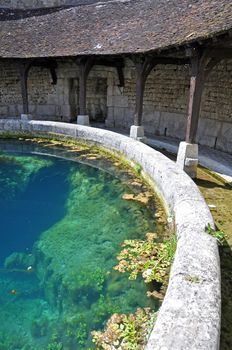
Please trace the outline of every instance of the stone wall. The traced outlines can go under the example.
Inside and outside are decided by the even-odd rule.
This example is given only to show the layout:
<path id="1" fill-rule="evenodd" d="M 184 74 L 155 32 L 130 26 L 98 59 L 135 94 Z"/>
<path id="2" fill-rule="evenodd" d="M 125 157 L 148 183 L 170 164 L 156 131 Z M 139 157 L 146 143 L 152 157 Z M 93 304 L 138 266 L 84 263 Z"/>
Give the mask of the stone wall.
<path id="1" fill-rule="evenodd" d="M 189 90 L 190 75 L 188 66 L 163 66 L 159 65 L 150 75 L 147 81 L 145 90 L 144 103 L 143 124 L 147 133 L 174 137 L 183 140 L 185 136 Z M 197 137 L 197 141 L 202 144 L 232 153 L 232 60 L 227 60 L 217 65 L 210 74 L 205 84 L 205 88 L 202 101 L 201 115 Z M 109 126 L 129 128 L 133 123 L 133 117 L 135 101 L 135 70 L 128 61 L 127 68 L 125 72 L 125 85 L 124 90 L 114 86 L 111 93 L 112 95 L 108 96 L 108 115 L 107 122 Z"/>
<path id="2" fill-rule="evenodd" d="M 190 78 L 188 66 L 163 66 L 159 65 L 150 75 L 147 81 L 145 90 L 143 123 L 148 134 L 164 135 L 184 139 L 187 119 L 187 110 Z M 135 70 L 133 65 L 128 59 L 124 70 L 125 84 L 123 88 L 118 86 L 119 82 L 115 68 L 95 66 L 89 75 L 87 87 L 87 109 L 92 120 L 103 120 L 107 116 L 106 124 L 111 127 L 128 128 L 133 124 L 133 118 L 135 102 Z M 69 60 L 59 60 L 57 72 L 58 80 L 57 85 L 51 85 L 51 78 L 48 70 L 41 68 L 31 68 L 28 83 L 30 110 L 34 118 L 67 121 L 75 120 L 78 113 L 78 67 Z M 232 61 L 228 60 L 215 67 L 206 81 L 202 105 L 198 134 L 198 142 L 219 149 L 232 153 Z M 19 74 L 14 63 L 0 63 L 0 117 L 18 117 L 22 111 Z"/>
<path id="3" fill-rule="evenodd" d="M 79 107 L 78 98 L 79 92 L 78 67 L 72 63 L 67 61 L 65 62 L 58 62 L 57 76 L 58 78 L 57 85 L 51 85 L 52 81 L 49 70 L 45 68 L 36 67 L 32 67 L 29 73 L 28 80 L 29 113 L 38 119 L 43 119 L 71 121 L 76 119 Z M 23 111 L 21 92 L 19 71 L 15 63 L 3 61 L 0 64 L 0 117 L 18 117 Z M 87 84 L 87 111 L 92 121 L 103 121 L 107 116 L 107 97 L 108 81 L 112 81 L 114 74 L 114 69 L 110 68 L 101 68 L 99 73 L 99 68 L 95 67 L 90 73 Z"/>

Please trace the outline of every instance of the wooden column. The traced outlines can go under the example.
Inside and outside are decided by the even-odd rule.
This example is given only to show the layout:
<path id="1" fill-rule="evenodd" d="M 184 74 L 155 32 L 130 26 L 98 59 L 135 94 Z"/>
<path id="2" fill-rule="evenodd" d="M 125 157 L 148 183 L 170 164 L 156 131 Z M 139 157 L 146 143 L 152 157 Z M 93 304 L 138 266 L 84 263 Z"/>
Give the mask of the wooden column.
<path id="1" fill-rule="evenodd" d="M 204 86 L 205 81 L 214 66 L 218 64 L 223 57 L 212 57 L 212 50 L 205 49 L 204 51 L 200 53 L 196 50 L 192 48 L 190 57 L 191 67 L 190 90 L 188 110 L 188 116 L 186 134 L 186 143 L 195 143 L 198 126 L 199 119 L 200 115 L 201 103 Z"/>
<path id="2" fill-rule="evenodd" d="M 93 66 L 94 62 L 92 58 L 90 57 L 86 58 L 84 58 L 77 61 L 77 62 L 79 65 L 79 114 L 82 115 L 86 115 L 87 111 L 86 110 L 86 90 L 87 78 L 90 71 Z"/>
<path id="3" fill-rule="evenodd" d="M 157 63 L 154 62 L 150 56 L 133 56 L 132 59 L 135 65 L 136 69 L 136 103 L 134 117 L 134 125 L 137 126 L 141 126 L 142 122 L 143 106 L 143 102 L 145 86 L 146 81 L 148 76 Z"/>
<path id="4" fill-rule="evenodd" d="M 190 87 L 190 91 L 188 109 L 188 115 L 186 135 L 186 142 L 190 143 L 194 143 L 195 141 L 197 130 L 199 118 L 203 89 L 205 76 L 204 75 L 204 67 L 201 67 L 200 58 L 197 56 L 191 58 L 191 72 Z"/>
<path id="5" fill-rule="evenodd" d="M 19 63 L 20 78 L 21 86 L 21 92 L 23 104 L 23 112 L 24 114 L 28 114 L 29 113 L 28 94 L 28 87 L 27 83 L 29 70 L 32 64 L 32 61 L 24 61 Z"/>

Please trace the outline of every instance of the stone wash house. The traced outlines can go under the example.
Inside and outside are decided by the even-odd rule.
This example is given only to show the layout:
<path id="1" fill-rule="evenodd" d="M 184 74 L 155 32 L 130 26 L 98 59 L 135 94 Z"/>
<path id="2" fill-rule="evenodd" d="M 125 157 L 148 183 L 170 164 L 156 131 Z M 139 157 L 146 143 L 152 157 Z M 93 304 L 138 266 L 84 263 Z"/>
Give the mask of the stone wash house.
<path id="1" fill-rule="evenodd" d="M 137 128 L 131 132 L 131 137 L 143 136 L 143 126 L 146 134 L 154 135 L 165 135 L 192 143 L 200 143 L 232 154 L 232 0 L 69 0 L 0 0 L 0 118 L 17 118 L 23 113 L 32 115 L 33 119 L 45 119 L 71 122 L 75 122 L 78 114 L 84 116 L 89 115 L 90 121 L 106 123 L 108 127 L 124 128 L 129 129 L 133 124 Z"/>

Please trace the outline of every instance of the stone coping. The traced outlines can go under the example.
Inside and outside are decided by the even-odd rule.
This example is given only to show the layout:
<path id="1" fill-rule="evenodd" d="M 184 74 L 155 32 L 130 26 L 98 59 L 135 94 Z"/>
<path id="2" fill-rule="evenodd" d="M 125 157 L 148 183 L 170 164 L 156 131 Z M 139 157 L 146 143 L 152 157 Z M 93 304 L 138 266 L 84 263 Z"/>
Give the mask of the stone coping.
<path id="1" fill-rule="evenodd" d="M 209 223 L 214 228 L 213 220 L 208 207 L 194 182 L 170 160 L 159 152 L 142 143 L 117 133 L 101 129 L 59 122 L 43 121 L 29 121 L 2 119 L 0 123 L 0 133 L 24 132 L 36 135 L 54 133 L 78 139 L 96 143 L 108 149 L 119 152 L 128 160 L 140 164 L 143 169 L 142 173 L 154 181 L 153 186 L 161 194 L 175 221 L 175 229 L 178 240 L 176 253 L 174 262 L 172 266 L 168 288 L 154 327 L 149 338 L 146 350 L 219 350 L 220 332 L 221 301 L 220 278 L 220 263 L 217 243 L 215 239 L 205 232 L 205 226 Z"/>

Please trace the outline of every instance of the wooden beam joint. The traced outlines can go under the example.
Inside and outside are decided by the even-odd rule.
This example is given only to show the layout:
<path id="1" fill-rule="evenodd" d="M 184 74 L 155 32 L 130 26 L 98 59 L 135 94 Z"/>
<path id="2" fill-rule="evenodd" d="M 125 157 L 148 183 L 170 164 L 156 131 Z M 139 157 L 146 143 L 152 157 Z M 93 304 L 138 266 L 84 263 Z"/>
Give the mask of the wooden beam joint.
<path id="1" fill-rule="evenodd" d="M 132 55 L 131 58 L 135 66 L 136 70 L 136 103 L 134 117 L 134 125 L 139 126 L 141 126 L 142 122 L 143 106 L 143 102 L 145 86 L 146 81 L 150 73 L 157 63 L 153 60 L 152 56 L 146 55 L 147 56 L 139 55 Z"/>

